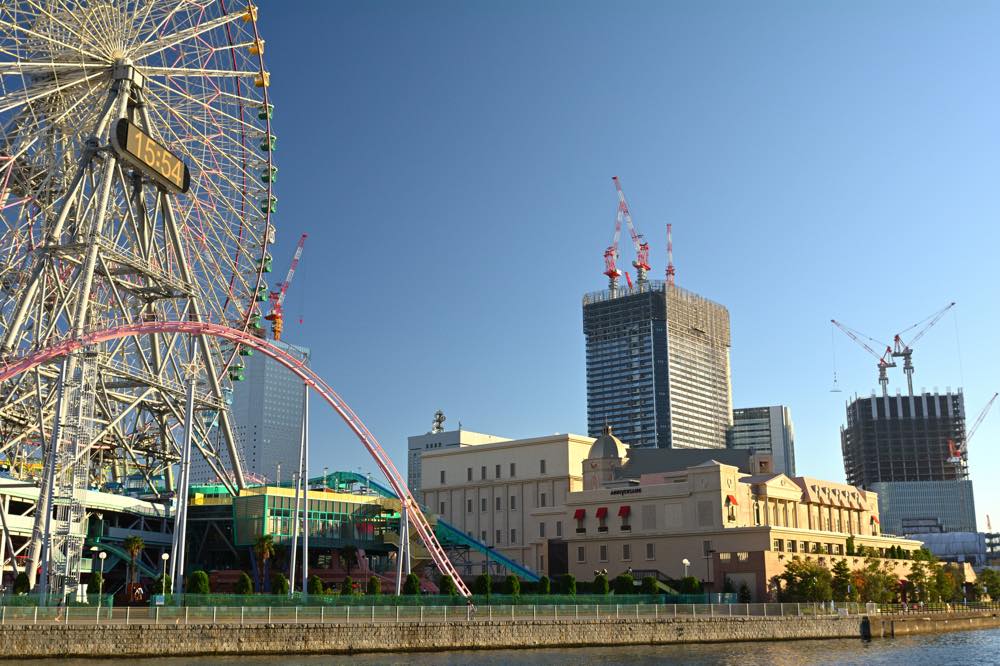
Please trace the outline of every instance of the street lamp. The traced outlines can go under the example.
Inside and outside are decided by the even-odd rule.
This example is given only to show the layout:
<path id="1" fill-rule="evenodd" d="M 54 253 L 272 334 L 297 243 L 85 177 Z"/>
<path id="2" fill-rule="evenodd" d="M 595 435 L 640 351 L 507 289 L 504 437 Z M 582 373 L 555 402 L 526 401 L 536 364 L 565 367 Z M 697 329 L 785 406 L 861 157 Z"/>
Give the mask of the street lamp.
<path id="1" fill-rule="evenodd" d="M 100 609 L 102 600 L 103 588 L 103 572 L 104 562 L 107 556 L 107 552 L 101 551 L 97 554 L 100 561 L 100 567 L 99 590 L 98 609 Z"/>
<path id="2" fill-rule="evenodd" d="M 166 584 L 166 570 L 167 562 L 170 558 L 170 554 L 165 551 L 161 555 L 163 566 L 163 570 L 161 578 L 161 594 L 165 596 Z"/>
<path id="3" fill-rule="evenodd" d="M 688 576 L 688 569 L 691 563 L 689 559 L 685 558 L 681 562 L 684 567 L 684 577 L 687 578 Z"/>

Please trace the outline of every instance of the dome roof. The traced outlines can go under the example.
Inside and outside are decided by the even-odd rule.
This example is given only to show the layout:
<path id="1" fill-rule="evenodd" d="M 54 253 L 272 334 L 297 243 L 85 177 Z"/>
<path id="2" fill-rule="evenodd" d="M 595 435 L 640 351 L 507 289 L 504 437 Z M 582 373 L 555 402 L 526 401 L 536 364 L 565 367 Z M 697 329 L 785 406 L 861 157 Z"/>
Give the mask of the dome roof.
<path id="1" fill-rule="evenodd" d="M 595 440 L 588 453 L 588 459 L 607 458 L 625 458 L 627 448 L 625 444 L 612 434 L 612 430 L 610 425 L 605 425 L 603 434 Z"/>

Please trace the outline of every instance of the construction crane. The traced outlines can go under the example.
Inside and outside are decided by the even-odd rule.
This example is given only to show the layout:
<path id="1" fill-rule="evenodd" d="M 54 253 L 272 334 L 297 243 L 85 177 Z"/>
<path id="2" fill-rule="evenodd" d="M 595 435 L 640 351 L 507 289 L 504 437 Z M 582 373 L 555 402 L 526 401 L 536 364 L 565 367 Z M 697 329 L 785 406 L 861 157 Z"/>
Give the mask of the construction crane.
<path id="1" fill-rule="evenodd" d="M 968 445 L 984 420 L 1000 393 L 994 393 L 994 394 L 979 414 L 971 427 L 967 432 L 964 442 L 956 445 L 953 440 L 948 440 L 949 452 L 948 462 L 956 464 L 960 463 L 967 454 L 967 449 Z"/>
<path id="2" fill-rule="evenodd" d="M 609 290 L 612 296 L 616 294 L 618 286 L 618 278 L 622 275 L 617 266 L 617 259 L 619 258 L 618 245 L 621 233 L 622 217 L 621 211 L 619 206 L 616 217 L 615 230 L 612 243 L 604 252 L 605 265 L 606 269 L 604 273 L 609 279 Z"/>
<path id="3" fill-rule="evenodd" d="M 672 240 L 672 224 L 667 223 L 667 255 L 668 261 L 666 269 L 666 280 L 668 285 L 673 285 L 675 281 L 675 268 L 673 263 Z"/>
<path id="4" fill-rule="evenodd" d="M 271 311 L 264 319 L 272 321 L 272 331 L 274 340 L 280 340 L 283 327 L 283 312 L 282 307 L 289 286 L 293 278 L 302 253 L 307 234 L 302 234 L 298 242 L 292 261 L 285 279 L 281 284 L 279 291 L 274 291 L 270 292 Z"/>
<path id="5" fill-rule="evenodd" d="M 619 178 L 613 175 L 613 181 L 615 185 L 619 201 L 619 213 L 626 221 L 636 253 L 636 257 L 632 264 L 636 271 L 636 282 L 640 290 L 647 281 L 647 272 L 651 269 L 648 262 L 649 256 L 649 247 L 642 234 L 638 233 L 633 222 L 630 210 L 624 195 Z"/>
<path id="6" fill-rule="evenodd" d="M 880 355 L 861 338 L 866 338 L 877 343 L 874 339 L 860 332 L 850 328 L 834 319 L 831 319 L 831 323 L 844 332 L 847 336 L 877 359 L 878 375 L 878 381 L 882 388 L 882 392 L 884 396 L 888 395 L 887 387 L 888 381 L 887 369 L 891 367 L 896 367 L 896 363 L 892 359 L 892 348 L 887 345 L 884 353 Z"/>
<path id="7" fill-rule="evenodd" d="M 907 379 L 909 395 L 913 396 L 913 382 L 912 378 L 914 370 L 912 362 L 912 346 L 952 308 L 956 303 L 952 302 L 943 308 L 899 333 L 894 336 L 894 345 L 892 357 L 897 358 L 903 358 L 903 371 Z M 908 344 L 903 341 L 901 335 L 921 326 L 920 330 L 913 336 Z"/>

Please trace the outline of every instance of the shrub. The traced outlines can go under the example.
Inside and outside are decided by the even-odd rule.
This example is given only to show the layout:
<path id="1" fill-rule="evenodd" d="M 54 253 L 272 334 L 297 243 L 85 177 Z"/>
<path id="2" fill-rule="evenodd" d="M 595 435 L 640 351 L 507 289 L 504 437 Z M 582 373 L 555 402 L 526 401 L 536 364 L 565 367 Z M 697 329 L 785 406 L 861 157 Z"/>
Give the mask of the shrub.
<path id="1" fill-rule="evenodd" d="M 95 571 L 90 574 L 88 592 L 92 594 L 96 594 L 103 589 L 103 576 L 100 571 Z M 15 588 L 16 586 L 16 580 L 15 582 Z M 17 592 L 16 588 L 14 592 Z"/>
<path id="2" fill-rule="evenodd" d="M 679 587 L 679 592 L 682 594 L 700 594 L 702 591 L 702 586 L 700 581 L 694 576 L 687 576 L 681 580 Z"/>
<path id="3" fill-rule="evenodd" d="M 492 580 L 490 574 L 485 573 L 480 575 L 474 580 L 473 587 L 473 593 L 479 595 L 484 595 L 488 596 L 491 592 L 492 586 Z"/>
<path id="4" fill-rule="evenodd" d="M 272 594 L 281 595 L 287 595 L 289 592 L 289 582 L 286 576 L 282 572 L 277 572 L 272 575 L 271 582 L 271 590 Z"/>
<path id="5" fill-rule="evenodd" d="M 14 586 L 14 590 L 15 594 L 27 594 L 30 590 L 29 576 L 26 571 L 21 571 L 15 579 Z"/>
<path id="6" fill-rule="evenodd" d="M 350 576 L 346 576 L 342 582 L 340 591 L 341 595 L 354 595 L 354 582 Z"/>
<path id="7" fill-rule="evenodd" d="M 563 594 L 575 596 L 577 592 L 576 578 L 571 574 L 564 574 L 560 580 L 560 587 Z"/>
<path id="8" fill-rule="evenodd" d="M 515 575 L 512 574 L 507 576 L 505 583 L 505 592 L 513 597 L 520 597 L 521 587 L 519 578 Z"/>
<path id="9" fill-rule="evenodd" d="M 421 593 L 420 581 L 418 576 L 413 573 L 409 573 L 406 578 L 403 587 L 403 594 L 410 595 L 420 595 Z"/>
<path id="10" fill-rule="evenodd" d="M 551 593 L 551 584 L 550 579 L 544 575 L 540 577 L 536 587 L 537 594 L 543 595 L 547 595 Z"/>
<path id="11" fill-rule="evenodd" d="M 853 535 L 847 538 L 846 543 L 846 555 L 851 556 L 855 555 L 856 551 L 855 540 Z"/>
<path id="12" fill-rule="evenodd" d="M 738 601 L 741 603 L 750 603 L 751 599 L 751 593 L 745 581 L 740 584 L 738 592 Z"/>
<path id="13" fill-rule="evenodd" d="M 659 591 L 657 578 L 650 576 L 646 576 L 642 578 L 641 592 L 644 594 L 657 594 Z"/>
<path id="14" fill-rule="evenodd" d="M 366 590 L 366 594 L 373 596 L 377 596 L 381 594 L 381 583 L 380 579 L 373 575 L 368 580 Z"/>
<path id="15" fill-rule="evenodd" d="M 210 593 L 210 583 L 208 575 L 205 571 L 199 570 L 194 572 L 186 579 L 186 593 L 193 594 L 206 595 Z"/>
<path id="16" fill-rule="evenodd" d="M 602 595 L 606 595 L 610 593 L 610 588 L 607 577 L 604 573 L 597 575 L 594 580 L 592 590 L 592 594 Z"/>
<path id="17" fill-rule="evenodd" d="M 247 595 L 253 593 L 253 583 L 249 575 L 245 572 L 241 572 L 240 576 L 237 580 L 234 589 L 235 594 Z"/>
<path id="18" fill-rule="evenodd" d="M 152 588 L 154 594 L 169 594 L 172 588 L 172 583 L 170 575 L 166 574 L 167 575 L 162 575 L 156 579 Z"/>
<path id="19" fill-rule="evenodd" d="M 613 582 L 613 587 L 615 594 L 624 595 L 635 593 L 634 577 L 629 573 L 623 573 L 615 578 Z"/>
<path id="20" fill-rule="evenodd" d="M 450 575 L 445 574 L 440 577 L 438 585 L 440 595 L 456 596 L 458 593 L 457 587 L 454 581 Z"/>
<path id="21" fill-rule="evenodd" d="M 308 579 L 307 588 L 309 594 L 323 594 L 324 590 L 323 581 L 317 575 L 313 575 Z"/>

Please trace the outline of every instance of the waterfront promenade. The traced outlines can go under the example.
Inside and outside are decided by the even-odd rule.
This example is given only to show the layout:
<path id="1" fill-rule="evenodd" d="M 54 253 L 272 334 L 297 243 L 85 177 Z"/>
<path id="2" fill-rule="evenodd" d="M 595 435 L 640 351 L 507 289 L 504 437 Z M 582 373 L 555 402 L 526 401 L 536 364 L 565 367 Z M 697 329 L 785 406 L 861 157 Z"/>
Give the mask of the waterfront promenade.
<path id="1" fill-rule="evenodd" d="M 10 658 L 45 657 L 121 657 L 203 655 L 356 653 L 360 652 L 644 645 L 710 642 L 889 637 L 943 631 L 1000 627 L 1000 609 L 984 607 L 958 611 L 884 612 L 861 604 L 834 610 L 814 604 L 614 605 L 593 606 L 497 606 L 474 609 L 464 606 L 319 608 L 315 607 L 219 607 L 98 609 L 6 608 L 0 610 L 0 653 Z"/>

